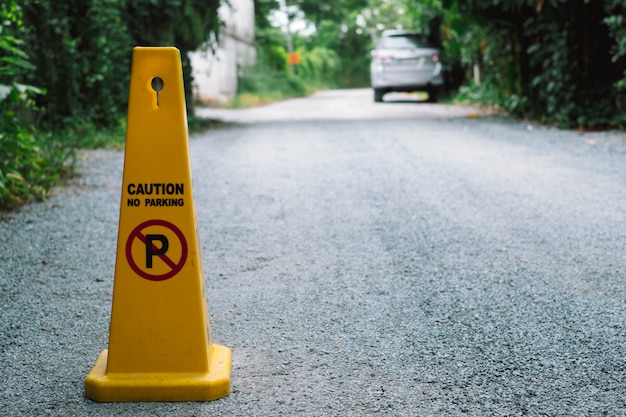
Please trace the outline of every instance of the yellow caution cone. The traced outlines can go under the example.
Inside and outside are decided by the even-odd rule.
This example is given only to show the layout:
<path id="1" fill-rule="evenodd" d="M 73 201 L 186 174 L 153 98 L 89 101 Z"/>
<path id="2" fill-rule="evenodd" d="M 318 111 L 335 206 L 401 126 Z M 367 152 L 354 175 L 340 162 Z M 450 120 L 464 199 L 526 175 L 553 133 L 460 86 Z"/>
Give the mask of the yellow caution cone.
<path id="1" fill-rule="evenodd" d="M 137 401 L 209 401 L 228 396 L 230 392 L 231 350 L 212 343 L 201 253 L 193 202 L 186 113 L 180 54 L 177 48 L 148 48 L 138 47 L 133 50 L 124 169 L 112 307 L 108 350 L 102 352 L 85 381 L 85 395 L 92 400 L 106 402 Z"/>

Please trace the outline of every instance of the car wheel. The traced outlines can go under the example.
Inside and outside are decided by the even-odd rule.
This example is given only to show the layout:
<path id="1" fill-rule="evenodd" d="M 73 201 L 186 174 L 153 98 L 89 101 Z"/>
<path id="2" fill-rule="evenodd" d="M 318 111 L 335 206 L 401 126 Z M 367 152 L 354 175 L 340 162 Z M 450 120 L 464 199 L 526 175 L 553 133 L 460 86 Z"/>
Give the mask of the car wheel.
<path id="1" fill-rule="evenodd" d="M 385 93 L 386 92 L 382 89 L 376 89 L 375 87 L 374 92 L 374 102 L 383 102 L 383 97 Z"/>

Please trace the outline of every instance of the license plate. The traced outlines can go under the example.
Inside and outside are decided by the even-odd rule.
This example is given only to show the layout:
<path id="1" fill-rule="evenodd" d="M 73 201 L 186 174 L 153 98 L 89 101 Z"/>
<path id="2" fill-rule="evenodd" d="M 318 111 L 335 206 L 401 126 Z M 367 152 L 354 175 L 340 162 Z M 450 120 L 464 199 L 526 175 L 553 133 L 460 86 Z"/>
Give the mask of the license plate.
<path id="1" fill-rule="evenodd" d="M 407 66 L 414 66 L 418 67 L 418 68 L 423 66 L 424 62 L 423 58 L 415 58 L 413 59 L 405 59 L 401 60 L 401 64 Z"/>

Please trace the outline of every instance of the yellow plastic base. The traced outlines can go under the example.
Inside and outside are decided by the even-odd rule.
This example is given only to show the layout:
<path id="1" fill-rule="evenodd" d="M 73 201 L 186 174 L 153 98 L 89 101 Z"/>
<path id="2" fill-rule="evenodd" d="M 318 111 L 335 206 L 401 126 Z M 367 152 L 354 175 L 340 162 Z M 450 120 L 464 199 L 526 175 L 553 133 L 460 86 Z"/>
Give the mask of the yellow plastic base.
<path id="1" fill-rule="evenodd" d="M 85 396 L 95 401 L 102 402 L 183 401 L 212 401 L 230 395 L 231 351 L 228 347 L 213 344 L 210 367 L 211 372 L 206 374 L 154 373 L 132 373 L 106 374 L 108 350 L 103 350 L 85 381 Z"/>

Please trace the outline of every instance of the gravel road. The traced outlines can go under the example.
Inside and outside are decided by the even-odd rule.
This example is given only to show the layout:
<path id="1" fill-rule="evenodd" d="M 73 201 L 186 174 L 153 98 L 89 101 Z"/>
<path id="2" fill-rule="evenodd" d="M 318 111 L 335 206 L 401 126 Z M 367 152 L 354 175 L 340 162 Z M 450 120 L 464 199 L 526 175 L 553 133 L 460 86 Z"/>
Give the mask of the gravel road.
<path id="1" fill-rule="evenodd" d="M 404 95 L 388 95 L 386 103 L 373 104 L 370 90 L 338 90 L 248 110 L 201 109 L 201 114 L 228 122 L 191 140 L 194 189 L 214 342 L 233 349 L 232 394 L 215 402 L 151 403 L 96 403 L 83 397 L 83 383 L 99 352 L 107 346 L 119 208 L 123 152 L 91 151 L 83 153 L 78 177 L 48 200 L 4 215 L 0 222 L 0 406 L 5 416 L 626 416 L 626 134 L 617 132 L 580 133 L 541 126 L 462 107 L 419 103 Z"/>

